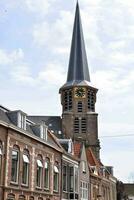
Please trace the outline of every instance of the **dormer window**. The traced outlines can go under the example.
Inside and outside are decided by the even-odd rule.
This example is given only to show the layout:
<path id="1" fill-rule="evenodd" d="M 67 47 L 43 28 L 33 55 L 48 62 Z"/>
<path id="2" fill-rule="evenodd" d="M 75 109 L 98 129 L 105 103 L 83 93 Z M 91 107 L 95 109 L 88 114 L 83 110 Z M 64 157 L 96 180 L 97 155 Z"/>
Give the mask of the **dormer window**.
<path id="1" fill-rule="evenodd" d="M 47 129 L 48 131 L 47 126 L 44 125 L 40 125 L 40 135 L 42 139 L 47 140 Z"/>
<path id="2" fill-rule="evenodd" d="M 21 112 L 18 112 L 18 127 L 23 129 L 26 130 L 26 115 Z"/>

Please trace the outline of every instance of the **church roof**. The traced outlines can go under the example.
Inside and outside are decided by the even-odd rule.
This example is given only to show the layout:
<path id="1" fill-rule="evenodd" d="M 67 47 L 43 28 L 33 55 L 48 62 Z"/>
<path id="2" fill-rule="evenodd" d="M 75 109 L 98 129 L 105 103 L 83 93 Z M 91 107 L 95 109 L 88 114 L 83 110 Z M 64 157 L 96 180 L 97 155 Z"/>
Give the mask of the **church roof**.
<path id="1" fill-rule="evenodd" d="M 71 48 L 69 65 L 68 72 L 67 81 L 65 85 L 62 87 L 66 87 L 74 85 L 89 85 L 90 79 L 88 67 L 87 57 L 85 47 L 85 45 L 83 33 L 81 19 L 79 7 L 78 3 L 77 1 L 76 9 L 74 25 L 73 32 Z"/>

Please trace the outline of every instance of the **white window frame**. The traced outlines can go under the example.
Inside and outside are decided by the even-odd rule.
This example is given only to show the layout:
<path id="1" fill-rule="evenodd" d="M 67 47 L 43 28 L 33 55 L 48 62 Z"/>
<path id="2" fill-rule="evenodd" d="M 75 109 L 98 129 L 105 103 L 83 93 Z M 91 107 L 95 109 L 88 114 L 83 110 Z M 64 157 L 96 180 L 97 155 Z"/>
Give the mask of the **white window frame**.
<path id="1" fill-rule="evenodd" d="M 55 189 L 55 185 L 53 185 L 53 190 L 54 192 L 58 192 L 59 190 L 59 170 L 57 166 L 55 164 L 54 166 L 54 175 L 56 174 L 57 178 L 57 182 L 56 187 Z M 54 184 L 54 180 L 53 183 Z M 53 176 L 53 177 L 54 177 L 54 176 Z"/>
<path id="2" fill-rule="evenodd" d="M 80 186 L 80 199 L 83 200 L 88 200 L 88 199 L 89 193 L 88 195 L 89 192 L 88 187 L 88 183 L 83 181 L 81 181 Z M 86 186 L 86 187 L 85 188 L 85 186 Z"/>
<path id="3" fill-rule="evenodd" d="M 22 112 L 18 112 L 18 127 L 23 129 L 26 130 L 26 117 Z"/>
<path id="4" fill-rule="evenodd" d="M 22 181 L 22 185 L 28 185 L 29 181 L 29 164 L 30 162 L 28 156 L 29 155 L 23 154 L 23 166 L 25 162 L 27 165 L 27 172 L 26 179 L 26 183 L 23 183 Z M 22 177 L 23 175 L 23 170 L 22 172 Z"/>
<path id="5" fill-rule="evenodd" d="M 39 159 L 37 159 L 37 163 L 36 176 L 36 186 L 37 188 L 41 188 L 42 182 L 42 178 L 43 166 L 42 161 Z M 41 171 L 40 176 L 40 185 L 37 185 L 37 171 L 39 167 Z"/>
<path id="6" fill-rule="evenodd" d="M 45 140 L 46 142 L 47 140 L 47 129 L 48 131 L 47 126 L 43 125 L 40 125 L 40 130 L 41 138 Z"/>
<path id="7" fill-rule="evenodd" d="M 48 170 L 48 187 L 45 187 L 45 179 L 44 182 L 44 186 L 45 190 L 49 190 L 50 188 L 50 160 L 48 158 L 45 162 L 45 166 L 44 170 L 46 171 L 47 168 Z M 46 176 L 46 174 L 43 175 Z"/>
<path id="8" fill-rule="evenodd" d="M 66 175 L 65 179 L 66 185 L 65 191 L 63 186 L 63 191 L 66 192 L 67 192 L 67 165 L 63 165 L 63 168 L 66 167 L 66 173 L 65 171 Z M 64 175 L 61 176 L 64 178 Z"/>
<path id="9" fill-rule="evenodd" d="M 18 171 L 19 173 L 19 158 L 20 154 L 19 156 L 19 150 L 15 149 L 13 149 L 12 148 L 11 157 L 11 171 L 12 173 L 12 159 L 13 161 L 12 156 L 13 154 L 12 153 L 15 152 L 16 152 L 18 156 L 17 165 L 17 170 L 16 175 L 17 173 L 16 180 L 16 181 L 11 180 L 11 184 L 12 183 L 18 184 L 19 175 Z M 12 175 L 13 174 L 11 174 L 11 175 Z M 12 179 L 12 176 L 11 177 Z"/>

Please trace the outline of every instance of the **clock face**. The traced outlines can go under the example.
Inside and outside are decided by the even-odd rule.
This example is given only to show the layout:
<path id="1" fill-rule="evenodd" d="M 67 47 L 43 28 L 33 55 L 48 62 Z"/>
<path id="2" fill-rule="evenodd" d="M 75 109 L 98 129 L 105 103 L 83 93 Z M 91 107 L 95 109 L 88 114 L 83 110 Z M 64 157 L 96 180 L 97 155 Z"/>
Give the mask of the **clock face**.
<path id="1" fill-rule="evenodd" d="M 81 87 L 77 88 L 75 88 L 74 93 L 75 97 L 78 98 L 85 98 L 86 93 L 85 88 Z"/>

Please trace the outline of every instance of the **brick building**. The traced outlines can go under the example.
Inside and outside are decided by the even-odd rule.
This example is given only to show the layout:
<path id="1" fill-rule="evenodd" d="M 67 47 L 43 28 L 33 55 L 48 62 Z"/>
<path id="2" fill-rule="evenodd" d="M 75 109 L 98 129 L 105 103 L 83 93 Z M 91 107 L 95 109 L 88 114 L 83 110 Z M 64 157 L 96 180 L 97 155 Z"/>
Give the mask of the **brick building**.
<path id="1" fill-rule="evenodd" d="M 61 189 L 61 170 L 62 150 L 59 143 L 55 139 L 55 138 L 47 128 L 44 124 L 36 124 L 26 119 L 26 114 L 21 111 L 10 111 L 0 106 L 0 200 L 9 200 L 20 199 L 18 200 L 36 199 L 40 200 L 44 199 L 60 199 Z"/>

